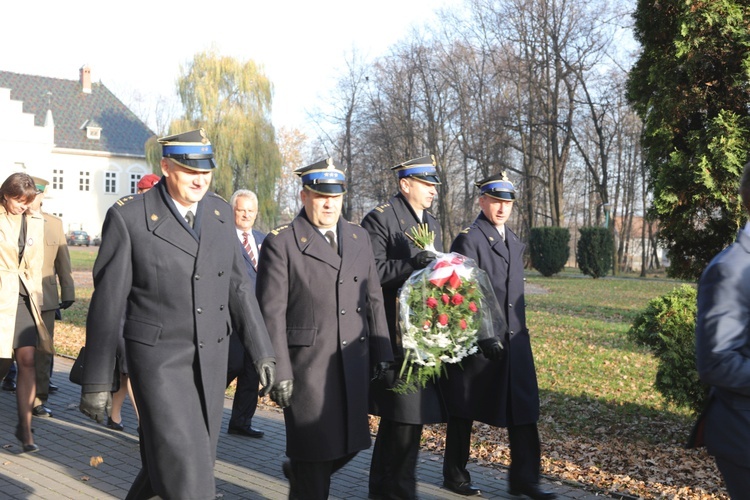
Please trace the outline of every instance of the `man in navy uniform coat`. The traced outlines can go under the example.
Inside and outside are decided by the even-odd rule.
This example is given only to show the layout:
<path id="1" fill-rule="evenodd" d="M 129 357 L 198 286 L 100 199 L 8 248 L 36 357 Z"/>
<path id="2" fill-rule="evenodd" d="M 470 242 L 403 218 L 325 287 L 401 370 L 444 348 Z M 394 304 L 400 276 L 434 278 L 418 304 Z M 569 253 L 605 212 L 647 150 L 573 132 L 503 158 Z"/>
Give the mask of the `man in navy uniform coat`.
<path id="1" fill-rule="evenodd" d="M 343 172 L 329 159 L 296 170 L 302 181 L 301 197 L 303 208 L 290 224 L 276 228 L 268 234 L 261 249 L 258 271 L 257 295 L 277 357 L 277 384 L 270 393 L 272 399 L 284 408 L 288 462 L 284 462 L 284 472 L 290 482 L 290 499 L 323 500 L 328 497 L 331 475 L 353 458 L 357 452 L 370 447 L 368 407 L 369 386 L 373 375 L 379 376 L 393 359 L 389 341 L 381 291 L 368 233 L 357 225 L 340 217 L 345 189 Z"/>
<path id="2" fill-rule="evenodd" d="M 515 198 L 515 188 L 504 173 L 489 177 L 475 184 L 480 190 L 479 204 L 481 211 L 473 224 L 458 235 L 451 247 L 451 251 L 469 257 L 488 274 L 497 300 L 507 320 L 507 331 L 496 331 L 496 337 L 479 341 L 480 352 L 464 360 L 461 367 L 449 366 L 448 376 L 441 379 L 450 414 L 447 430 L 443 472 L 445 487 L 469 492 L 473 489 L 466 465 L 469 456 L 472 421 L 476 420 L 494 426 L 508 428 L 511 463 L 509 474 L 509 492 L 513 495 L 525 495 L 533 499 L 551 499 L 557 496 L 540 489 L 540 443 L 537 426 L 539 415 L 539 398 L 537 380 L 525 315 L 523 261 L 524 245 L 505 224 L 511 213 Z"/>
<path id="3" fill-rule="evenodd" d="M 428 210 L 437 194 L 436 186 L 440 184 L 434 158 L 426 155 L 392 167 L 397 172 L 399 192 L 386 203 L 377 207 L 365 216 L 362 225 L 369 232 L 382 289 L 392 348 L 396 359 L 394 367 L 399 372 L 403 358 L 396 306 L 399 289 L 414 271 L 425 267 L 436 257 L 434 253 L 417 248 L 406 235 L 419 224 L 426 224 L 435 235 L 434 247 L 436 251 L 443 251 L 440 227 L 436 219 Z M 423 424 L 446 422 L 447 415 L 439 387 L 432 383 L 415 393 L 397 394 L 385 384 L 373 383 L 371 413 L 381 416 L 370 469 L 369 490 L 371 496 L 381 498 L 416 499 L 416 468 Z"/>
<path id="4" fill-rule="evenodd" d="M 270 390 L 274 379 L 274 355 L 236 237 L 231 206 L 208 189 L 214 167 L 212 148 L 202 129 L 159 139 L 163 149 L 161 164 L 163 179 L 145 194 L 125 196 L 108 210 L 103 227 L 102 242 L 93 272 L 95 288 L 87 317 L 86 348 L 80 411 L 101 423 L 111 405 L 111 388 L 118 340 L 121 330 L 126 344 L 127 361 L 140 419 L 142 467 L 126 498 L 215 499 L 214 465 L 223 409 L 230 333 L 235 332 L 255 361 L 263 386 Z"/>
<path id="5" fill-rule="evenodd" d="M 735 242 L 713 258 L 702 274 L 698 286 L 696 329 L 696 344 L 697 366 L 701 380 L 711 387 L 708 405 L 702 416 L 703 440 L 708 452 L 714 456 L 731 498 L 738 499 L 747 498 L 750 490 L 750 222 L 739 231 Z M 740 182 L 740 193 L 745 210 L 750 211 L 750 162 L 744 168 Z"/>
<path id="6" fill-rule="evenodd" d="M 252 419 L 256 411 L 259 389 L 259 378 L 251 357 L 244 348 L 238 336 L 232 335 L 230 342 L 227 381 L 227 385 L 236 378 L 237 382 L 228 429 L 229 434 L 258 438 L 263 437 L 264 432 L 252 426 Z M 255 288 L 257 276 L 257 267 L 259 255 L 259 249 L 265 237 L 264 233 L 253 228 L 258 212 L 258 199 L 255 193 L 246 189 L 241 189 L 234 192 L 229 201 L 233 210 L 237 237 L 242 247 L 242 252 L 247 272 Z"/>

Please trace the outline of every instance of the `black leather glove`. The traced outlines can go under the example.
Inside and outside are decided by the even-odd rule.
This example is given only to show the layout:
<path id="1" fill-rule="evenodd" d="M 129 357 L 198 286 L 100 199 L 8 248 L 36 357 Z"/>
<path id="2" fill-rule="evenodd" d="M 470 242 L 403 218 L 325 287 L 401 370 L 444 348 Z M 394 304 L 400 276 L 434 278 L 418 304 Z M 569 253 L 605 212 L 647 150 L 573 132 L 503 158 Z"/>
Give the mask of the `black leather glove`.
<path id="1" fill-rule="evenodd" d="M 80 412 L 99 423 L 105 422 L 112 409 L 112 396 L 110 392 L 92 392 L 88 393 L 82 393 L 79 405 Z"/>
<path id="2" fill-rule="evenodd" d="M 259 376 L 260 383 L 263 389 L 259 392 L 260 396 L 266 396 L 271 391 L 275 381 L 275 360 L 272 358 L 263 358 L 255 363 L 255 368 Z"/>
<path id="3" fill-rule="evenodd" d="M 373 374 L 372 381 L 376 381 L 387 382 L 388 373 L 391 368 L 391 362 L 384 361 L 386 362 L 380 362 L 375 365 L 373 369 Z"/>
<path id="4" fill-rule="evenodd" d="M 68 300 L 66 301 L 62 301 L 59 306 L 60 308 L 64 310 L 70 307 L 74 302 L 74 300 Z"/>
<path id="5" fill-rule="evenodd" d="M 416 270 L 422 269 L 428 266 L 432 262 L 437 258 L 436 254 L 430 251 L 425 250 L 418 253 L 410 259 L 410 263 L 412 267 Z"/>
<path id="6" fill-rule="evenodd" d="M 493 336 L 492 338 L 484 339 L 478 341 L 478 346 L 483 355 L 489 360 L 496 361 L 502 360 L 505 354 L 505 351 L 499 338 Z"/>
<path id="7" fill-rule="evenodd" d="M 270 392 L 270 398 L 282 408 L 290 406 L 293 389 L 293 380 L 283 380 L 274 385 Z"/>

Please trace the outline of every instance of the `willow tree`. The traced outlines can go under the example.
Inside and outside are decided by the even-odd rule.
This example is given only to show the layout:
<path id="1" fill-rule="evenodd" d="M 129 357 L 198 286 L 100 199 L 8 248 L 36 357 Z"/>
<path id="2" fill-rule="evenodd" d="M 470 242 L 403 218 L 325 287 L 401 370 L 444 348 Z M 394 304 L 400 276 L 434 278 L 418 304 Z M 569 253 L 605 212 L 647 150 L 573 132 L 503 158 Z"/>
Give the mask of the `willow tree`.
<path id="1" fill-rule="evenodd" d="M 184 116 L 171 124 L 170 133 L 175 133 L 203 126 L 213 146 L 217 168 L 214 174 L 214 190 L 227 199 L 237 189 L 251 189 L 257 193 L 259 200 L 259 215 L 268 223 L 275 223 L 277 218 L 276 184 L 281 172 L 281 159 L 271 119 L 272 97 L 272 84 L 263 72 L 263 68 L 251 60 L 241 61 L 221 55 L 213 49 L 195 55 L 192 61 L 181 68 L 177 86 L 184 110 Z"/>

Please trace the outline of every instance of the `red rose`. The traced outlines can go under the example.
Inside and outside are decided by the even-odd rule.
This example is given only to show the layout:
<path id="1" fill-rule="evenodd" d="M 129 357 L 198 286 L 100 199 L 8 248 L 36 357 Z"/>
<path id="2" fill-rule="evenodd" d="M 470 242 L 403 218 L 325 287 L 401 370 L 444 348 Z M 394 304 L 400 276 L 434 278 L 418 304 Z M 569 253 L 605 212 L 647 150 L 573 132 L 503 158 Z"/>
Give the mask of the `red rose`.
<path id="1" fill-rule="evenodd" d="M 462 295 L 457 293 L 456 292 L 451 299 L 451 303 L 454 305 L 459 305 L 463 303 L 464 299 Z"/>
<path id="2" fill-rule="evenodd" d="M 445 326 L 448 324 L 449 318 L 447 314 L 443 313 L 438 316 L 438 321 L 441 325 Z"/>
<path id="3" fill-rule="evenodd" d="M 474 301 L 470 302 L 468 306 L 470 311 L 474 313 L 478 312 L 478 308 Z"/>
<path id="4" fill-rule="evenodd" d="M 441 298 L 442 302 L 446 305 L 450 302 L 450 297 L 446 294 L 442 294 Z"/>
<path id="5" fill-rule="evenodd" d="M 434 297 L 430 297 L 426 300 L 426 304 L 429 308 L 434 309 L 436 308 L 438 304 L 437 300 Z"/>
<path id="6" fill-rule="evenodd" d="M 460 328 L 463 330 L 467 329 L 468 327 L 466 320 L 462 319 L 461 319 L 459 323 Z"/>

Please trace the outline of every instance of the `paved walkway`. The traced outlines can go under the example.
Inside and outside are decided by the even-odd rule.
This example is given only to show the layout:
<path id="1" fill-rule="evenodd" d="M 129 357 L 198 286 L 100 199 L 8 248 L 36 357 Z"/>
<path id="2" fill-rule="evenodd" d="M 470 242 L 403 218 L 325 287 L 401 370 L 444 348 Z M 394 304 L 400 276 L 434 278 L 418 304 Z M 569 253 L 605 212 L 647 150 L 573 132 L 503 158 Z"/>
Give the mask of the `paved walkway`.
<path id="1" fill-rule="evenodd" d="M 135 415 L 127 402 L 123 412 L 125 432 L 113 431 L 86 418 L 77 408 L 81 388 L 67 381 L 72 360 L 56 357 L 53 380 L 61 389 L 50 397 L 48 406 L 53 410 L 54 418 L 33 418 L 35 441 L 41 448 L 40 452 L 32 454 L 19 453 L 20 445 L 14 436 L 16 421 L 15 394 L 0 390 L 0 497 L 16 499 L 123 499 L 140 467 Z M 230 414 L 231 400 L 226 400 L 221 438 L 219 442 L 216 470 L 218 497 L 226 499 L 287 499 L 288 487 L 281 470 L 285 446 L 283 415 L 275 409 L 258 409 L 253 424 L 266 432 L 263 439 L 254 439 L 227 435 L 225 431 Z M 371 449 L 362 452 L 332 478 L 331 499 L 366 499 Z M 466 498 L 442 489 L 442 457 L 423 451 L 417 470 L 419 480 L 418 491 L 421 500 Z M 504 469 L 496 469 L 469 464 L 474 484 L 482 489 L 484 498 L 512 498 L 507 493 L 507 475 Z M 557 492 L 560 499 L 602 498 L 560 482 L 545 481 L 544 488 Z M 101 457 L 104 462 L 96 466 L 90 464 L 94 457 Z"/>

